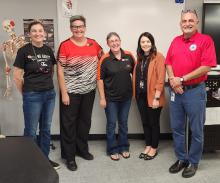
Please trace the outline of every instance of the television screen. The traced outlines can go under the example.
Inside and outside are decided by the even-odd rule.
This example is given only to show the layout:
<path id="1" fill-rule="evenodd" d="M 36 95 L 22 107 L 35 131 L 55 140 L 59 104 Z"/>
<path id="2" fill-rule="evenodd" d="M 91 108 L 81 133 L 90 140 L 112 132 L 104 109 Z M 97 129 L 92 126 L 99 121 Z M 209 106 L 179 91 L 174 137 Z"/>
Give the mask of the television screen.
<path id="1" fill-rule="evenodd" d="M 215 45 L 217 57 L 217 64 L 220 65 L 220 3 L 204 3 L 203 6 L 203 24 L 202 29 L 203 33 L 208 34 L 213 38 Z"/>

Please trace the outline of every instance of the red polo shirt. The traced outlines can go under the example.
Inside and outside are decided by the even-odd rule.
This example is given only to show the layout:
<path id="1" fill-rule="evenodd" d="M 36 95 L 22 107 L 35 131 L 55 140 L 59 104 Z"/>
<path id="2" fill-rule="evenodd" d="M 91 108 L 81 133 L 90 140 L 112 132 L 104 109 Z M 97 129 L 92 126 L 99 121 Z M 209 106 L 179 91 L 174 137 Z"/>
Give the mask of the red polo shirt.
<path id="1" fill-rule="evenodd" d="M 185 39 L 182 35 L 175 38 L 174 39 L 171 44 L 168 51 L 165 62 L 166 65 L 171 65 L 174 73 L 174 76 L 179 77 L 181 77 L 187 74 L 200 67 L 201 66 L 206 66 L 215 67 L 216 65 L 216 55 L 214 43 L 211 37 L 207 35 L 196 32 L 190 39 Z M 188 85 L 193 84 L 197 84 L 207 79 L 207 75 L 203 75 L 203 76 L 191 80 L 184 83 L 184 84 Z"/>

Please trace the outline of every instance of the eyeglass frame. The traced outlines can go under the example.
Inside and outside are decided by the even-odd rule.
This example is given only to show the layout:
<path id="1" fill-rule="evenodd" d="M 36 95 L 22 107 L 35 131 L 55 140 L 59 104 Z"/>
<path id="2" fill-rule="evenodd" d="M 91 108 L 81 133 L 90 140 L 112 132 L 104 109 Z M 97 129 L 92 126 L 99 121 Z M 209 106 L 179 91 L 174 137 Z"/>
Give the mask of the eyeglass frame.
<path id="1" fill-rule="evenodd" d="M 71 27 L 70 25 L 71 29 L 75 30 L 82 29 L 86 27 L 85 25 L 78 25 L 80 26 L 71 25 Z"/>

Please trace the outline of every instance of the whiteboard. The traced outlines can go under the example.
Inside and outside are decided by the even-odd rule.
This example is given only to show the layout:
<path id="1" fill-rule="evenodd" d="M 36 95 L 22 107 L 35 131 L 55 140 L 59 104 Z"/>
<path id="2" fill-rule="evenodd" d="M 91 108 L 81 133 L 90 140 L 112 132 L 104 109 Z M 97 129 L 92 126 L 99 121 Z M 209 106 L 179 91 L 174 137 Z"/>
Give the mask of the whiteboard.
<path id="1" fill-rule="evenodd" d="M 109 32 L 113 31 L 118 32 L 122 40 L 122 48 L 128 50 L 132 51 L 133 54 L 136 55 L 136 51 L 137 43 L 138 38 L 141 33 L 147 31 L 153 34 L 159 51 L 165 55 L 168 49 L 170 43 L 175 36 L 181 34 L 179 24 L 181 10 L 184 9 L 184 4 L 178 4 L 173 0 L 103 0 L 81 0 L 75 1 L 73 0 L 74 12 L 76 14 L 81 14 L 85 16 L 87 20 L 87 31 L 86 35 L 98 41 L 106 52 L 108 48 L 106 44 L 106 36 Z M 59 35 L 60 41 L 64 40 L 72 34 L 69 31 L 69 22 L 68 18 L 61 18 L 58 24 L 60 27 Z M 58 6 L 59 9 L 59 3 Z"/>
<path id="2" fill-rule="evenodd" d="M 73 0 L 73 14 L 81 14 L 85 16 L 87 20 L 87 29 L 86 36 L 95 39 L 103 48 L 106 53 L 109 50 L 106 44 L 106 37 L 109 32 L 114 31 L 120 35 L 122 42 L 122 48 L 131 51 L 135 57 L 138 38 L 141 33 L 147 31 L 153 34 L 158 50 L 165 55 L 173 38 L 181 33 L 179 25 L 181 10 L 184 9 L 184 4 L 176 4 L 174 0 L 96 0 Z M 91 134 L 101 134 L 105 133 L 105 126 L 106 122 L 104 111 L 99 105 L 99 98 L 97 93 L 94 105 L 92 119 Z M 60 42 L 71 36 L 71 33 L 69 29 L 69 18 L 63 17 L 61 9 L 62 0 L 57 0 L 58 16 L 58 38 Z M 143 133 L 140 117 L 135 103 L 133 100 L 129 114 L 128 127 L 130 133 Z M 165 106 L 161 115 L 161 133 L 170 132 L 168 106 Z"/>

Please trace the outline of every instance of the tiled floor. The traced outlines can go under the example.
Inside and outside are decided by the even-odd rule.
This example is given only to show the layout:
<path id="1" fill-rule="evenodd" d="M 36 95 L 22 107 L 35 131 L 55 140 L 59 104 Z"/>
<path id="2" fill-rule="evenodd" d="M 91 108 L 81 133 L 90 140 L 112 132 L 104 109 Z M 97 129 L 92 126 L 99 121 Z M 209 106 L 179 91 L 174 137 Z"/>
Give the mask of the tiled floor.
<path id="1" fill-rule="evenodd" d="M 120 158 L 120 161 L 117 162 L 113 161 L 106 155 L 105 150 L 106 146 L 105 141 L 90 141 L 90 151 L 96 158 L 92 161 L 87 161 L 76 156 L 76 161 L 78 166 L 78 170 L 74 172 L 69 171 L 66 167 L 64 161 L 60 157 L 60 145 L 58 140 L 54 142 L 56 149 L 51 151 L 50 155 L 51 159 L 56 161 L 61 164 L 61 169 L 58 170 L 59 177 L 60 179 L 60 183 L 108 183 L 106 182 L 115 183 L 183 183 L 216 183 L 220 182 L 220 152 L 204 154 L 200 164 L 199 169 L 194 177 L 188 179 L 182 178 L 181 173 L 175 174 L 169 174 L 168 169 L 173 162 L 176 161 L 173 150 L 172 145 L 172 141 L 161 141 L 160 143 L 158 156 L 153 160 L 149 161 L 141 160 L 138 157 L 144 146 L 143 141 L 139 140 L 130 140 L 131 148 L 130 146 L 131 158 L 127 159 Z"/>

